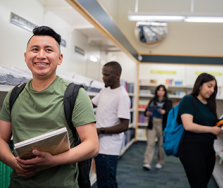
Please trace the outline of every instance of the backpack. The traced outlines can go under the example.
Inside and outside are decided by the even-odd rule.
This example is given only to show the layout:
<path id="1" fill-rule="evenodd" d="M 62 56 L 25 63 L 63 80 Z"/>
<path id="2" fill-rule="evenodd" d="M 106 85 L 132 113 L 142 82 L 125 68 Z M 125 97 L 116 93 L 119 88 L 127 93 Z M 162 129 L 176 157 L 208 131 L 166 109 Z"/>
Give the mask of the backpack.
<path id="1" fill-rule="evenodd" d="M 179 113 L 179 104 L 176 105 L 176 106 L 169 111 L 167 119 L 166 127 L 163 132 L 163 147 L 166 154 L 168 156 L 172 155 L 176 157 L 179 157 L 179 148 L 185 135 L 184 127 L 180 118 Z M 195 97 L 191 95 L 191 97 L 193 98 L 194 114 L 196 110 L 196 101 Z"/>
<path id="2" fill-rule="evenodd" d="M 72 119 L 72 114 L 75 103 L 78 93 L 78 92 L 81 87 L 83 88 L 83 86 L 72 83 L 70 83 L 67 88 L 64 95 L 64 109 L 66 120 L 70 129 L 71 129 L 74 139 L 75 146 L 79 145 L 81 142 L 79 138 L 78 134 L 75 127 L 73 126 Z M 90 178 L 89 174 L 90 174 L 91 163 L 91 159 L 89 159 L 84 161 L 78 162 L 78 167 L 79 171 L 78 182 L 80 188 L 90 188 L 91 186 Z M 12 107 L 20 93 L 22 92 L 25 87 L 26 83 L 22 83 L 14 87 L 11 93 L 9 104 L 10 110 L 11 112 Z"/>

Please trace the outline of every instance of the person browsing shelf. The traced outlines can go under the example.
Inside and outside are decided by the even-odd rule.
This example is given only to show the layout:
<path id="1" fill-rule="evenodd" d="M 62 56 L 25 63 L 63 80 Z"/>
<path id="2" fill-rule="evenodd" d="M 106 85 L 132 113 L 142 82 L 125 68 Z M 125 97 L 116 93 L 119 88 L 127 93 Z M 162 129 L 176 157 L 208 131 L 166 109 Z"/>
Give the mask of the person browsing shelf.
<path id="1" fill-rule="evenodd" d="M 41 188 L 45 187 L 50 188 L 78 188 L 78 169 L 77 162 L 91 158 L 97 155 L 99 148 L 98 138 L 96 130 L 94 113 L 90 99 L 82 87 L 79 91 L 72 114 L 72 123 L 76 128 L 81 142 L 78 146 L 74 147 L 74 140 L 73 135 L 66 121 L 64 110 L 63 99 L 65 91 L 69 83 L 56 75 L 57 66 L 62 64 L 63 56 L 60 50 L 61 36 L 48 26 L 41 26 L 33 29 L 33 35 L 28 42 L 26 51 L 24 54 L 26 64 L 32 73 L 33 79 L 29 80 L 24 89 L 20 94 L 14 104 L 10 112 L 9 105 L 10 91 L 5 98 L 0 115 L 0 160 L 4 163 L 12 168 L 11 179 L 9 188 L 35 188 Z M 33 150 L 35 158 L 24 160 L 14 156 L 11 151 L 8 144 L 13 134 L 13 144 L 53 131 L 67 126 L 70 143 L 72 149 L 60 154 L 52 156 L 50 153 Z M 40 171 L 40 168 L 48 168 L 45 170 Z"/>
<path id="2" fill-rule="evenodd" d="M 181 118 L 185 131 L 181 146 L 180 147 L 180 160 L 185 170 L 191 188 L 207 188 L 207 185 L 212 175 L 215 163 L 215 152 L 213 146 L 214 139 L 219 135 L 223 133 L 223 129 L 213 126 L 216 124 L 218 117 L 217 118 L 216 105 L 217 82 L 214 76 L 206 73 L 201 73 L 197 78 L 194 85 L 191 95 L 184 96 L 179 105 L 179 114 Z"/>
<path id="3" fill-rule="evenodd" d="M 166 125 L 167 117 L 169 111 L 171 110 L 172 106 L 172 101 L 169 100 L 167 95 L 167 91 L 164 85 L 160 85 L 156 88 L 155 93 L 155 97 L 151 99 L 145 111 L 144 110 L 144 115 L 148 117 L 149 119 L 148 123 L 147 138 L 147 145 L 146 150 L 144 156 L 143 168 L 147 170 L 151 170 L 152 169 L 151 165 L 154 154 L 155 146 L 155 139 L 157 136 L 158 140 L 158 150 L 156 166 L 157 169 L 161 169 L 163 164 L 164 164 L 164 150 L 162 145 L 163 143 L 163 138 L 162 133 Z"/>
<path id="4" fill-rule="evenodd" d="M 100 147 L 98 156 L 95 157 L 97 178 L 97 182 L 98 188 L 116 188 L 118 187 L 116 179 L 116 170 L 124 135 L 124 131 L 128 130 L 130 115 L 130 99 L 128 94 L 123 86 L 120 86 L 120 78 L 122 70 L 120 63 L 113 61 L 106 63 L 103 67 L 102 72 L 103 76 L 103 80 L 105 84 L 105 88 L 101 90 L 99 94 L 92 99 L 93 106 L 96 107 L 97 105 L 96 120 L 97 120 L 96 124 L 97 130 L 99 137 L 99 143 Z"/>

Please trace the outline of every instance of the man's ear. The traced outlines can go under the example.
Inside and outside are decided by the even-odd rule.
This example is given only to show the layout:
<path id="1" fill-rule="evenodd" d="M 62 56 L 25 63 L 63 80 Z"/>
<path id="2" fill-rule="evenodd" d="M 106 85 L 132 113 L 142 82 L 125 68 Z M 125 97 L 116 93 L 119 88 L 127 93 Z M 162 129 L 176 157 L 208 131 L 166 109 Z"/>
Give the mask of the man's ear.
<path id="1" fill-rule="evenodd" d="M 63 58 L 63 54 L 60 54 L 59 57 L 58 65 L 61 65 Z"/>

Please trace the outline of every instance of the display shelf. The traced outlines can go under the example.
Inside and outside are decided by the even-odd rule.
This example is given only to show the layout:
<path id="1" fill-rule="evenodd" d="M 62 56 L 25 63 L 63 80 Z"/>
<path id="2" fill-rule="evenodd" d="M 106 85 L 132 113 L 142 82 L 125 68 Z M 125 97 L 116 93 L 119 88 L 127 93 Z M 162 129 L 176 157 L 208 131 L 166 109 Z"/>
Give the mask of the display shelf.
<path id="1" fill-rule="evenodd" d="M 128 148 L 134 143 L 135 139 L 134 138 L 128 143 L 127 144 L 122 150 L 119 157 L 123 155 Z"/>
<path id="2" fill-rule="evenodd" d="M 217 184 L 218 184 L 219 188 L 222 188 L 223 186 L 223 175 L 222 177 L 223 169 L 223 163 L 219 164 L 219 162 L 220 158 L 218 157 L 217 157 L 215 162 L 215 166 L 213 171 L 213 175 Z"/>
<path id="3" fill-rule="evenodd" d="M 147 127 L 148 125 L 148 123 L 139 123 L 138 121 L 138 126 L 140 126 Z"/>
<path id="4" fill-rule="evenodd" d="M 137 141 L 147 141 L 147 139 L 145 138 L 138 138 L 137 136 Z"/>
<path id="5" fill-rule="evenodd" d="M 179 99 L 183 98 L 183 96 L 175 95 L 169 95 L 167 96 L 171 99 Z M 150 98 L 155 96 L 152 94 L 139 94 L 139 97 L 147 97 Z M 222 99 L 223 101 L 223 98 Z"/>
<path id="6" fill-rule="evenodd" d="M 144 109 L 138 109 L 139 112 L 144 112 L 146 110 Z"/>
<path id="7" fill-rule="evenodd" d="M 88 92 L 87 90 L 87 94 L 90 96 L 95 96 L 99 93 L 93 92 Z"/>
<path id="8" fill-rule="evenodd" d="M 178 88 L 191 89 L 193 88 L 193 86 L 189 86 L 179 85 L 165 85 L 165 87 L 170 88 Z M 152 87 L 156 87 L 160 85 L 156 84 L 140 84 L 140 86 Z"/>
<path id="9" fill-rule="evenodd" d="M 3 92 L 7 92 L 14 88 L 16 86 L 6 85 L 0 85 L 0 91 Z"/>
<path id="10" fill-rule="evenodd" d="M 221 158 L 223 158 L 223 141 L 219 139 L 218 139 L 214 141 L 214 149 L 216 153 L 218 153 L 218 156 Z M 219 153 L 220 150 L 222 152 Z"/>
<path id="11" fill-rule="evenodd" d="M 128 95 L 133 97 L 134 95 L 134 93 L 128 93 Z"/>
<path id="12" fill-rule="evenodd" d="M 96 173 L 90 178 L 91 186 L 97 181 L 97 178 Z"/>
<path id="13" fill-rule="evenodd" d="M 134 128 L 135 127 L 133 123 L 131 123 L 130 125 L 129 123 L 129 128 Z"/>

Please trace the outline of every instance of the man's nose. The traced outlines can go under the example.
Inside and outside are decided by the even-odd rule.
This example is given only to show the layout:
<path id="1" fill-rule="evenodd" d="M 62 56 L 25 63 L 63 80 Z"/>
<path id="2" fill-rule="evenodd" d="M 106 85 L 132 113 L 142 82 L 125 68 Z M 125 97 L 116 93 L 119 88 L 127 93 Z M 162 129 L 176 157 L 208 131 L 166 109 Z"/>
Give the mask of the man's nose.
<path id="1" fill-rule="evenodd" d="M 39 58 L 45 58 L 45 52 L 42 48 L 42 50 L 39 50 L 38 55 Z"/>

